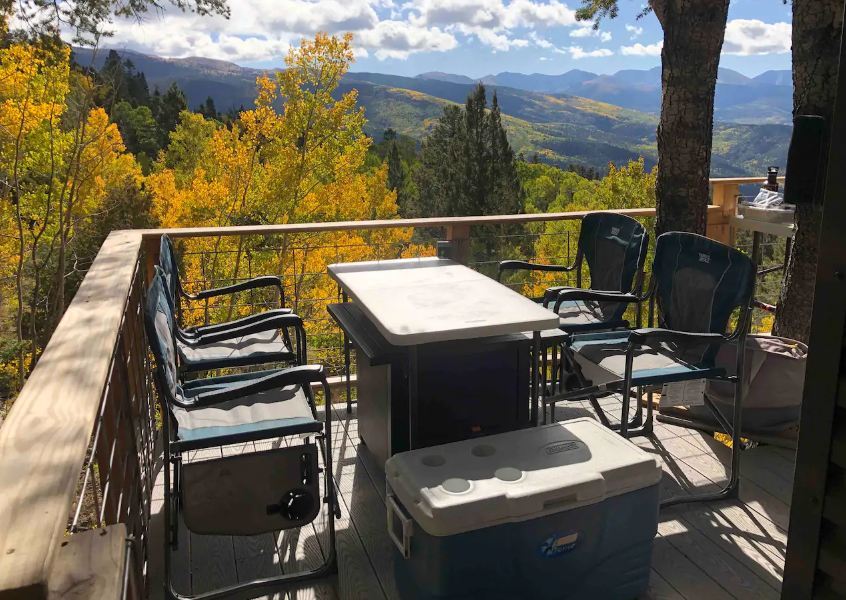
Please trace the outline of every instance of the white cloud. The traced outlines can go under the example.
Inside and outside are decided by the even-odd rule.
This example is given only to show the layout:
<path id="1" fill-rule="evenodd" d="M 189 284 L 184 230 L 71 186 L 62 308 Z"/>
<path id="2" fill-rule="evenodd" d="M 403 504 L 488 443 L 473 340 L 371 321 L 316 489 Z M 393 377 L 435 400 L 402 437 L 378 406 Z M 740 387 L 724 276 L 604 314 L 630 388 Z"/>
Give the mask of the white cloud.
<path id="1" fill-rule="evenodd" d="M 533 31 L 528 34 L 530 38 L 535 45 L 543 49 L 549 49 L 554 48 L 554 45 L 548 40 L 540 36 L 535 32 Z"/>
<path id="2" fill-rule="evenodd" d="M 453 35 L 436 28 L 427 29 L 414 26 L 404 21 L 381 21 L 374 28 L 361 32 L 358 37 L 358 43 L 367 48 L 374 49 L 376 57 L 381 60 L 388 58 L 404 59 L 414 52 L 431 51 L 443 52 L 453 49 L 457 46 L 457 41 Z"/>
<path id="3" fill-rule="evenodd" d="M 625 28 L 631 35 L 631 41 L 639 37 L 639 36 L 643 34 L 643 29 L 642 27 L 629 24 L 625 24 Z"/>
<path id="4" fill-rule="evenodd" d="M 569 26 L 576 23 L 575 12 L 557 0 L 550 0 L 546 3 L 536 2 L 529 0 L 512 0 L 508 5 L 506 11 L 506 27 L 524 26 L 529 27 L 542 27 Z"/>
<path id="5" fill-rule="evenodd" d="M 622 55 L 631 56 L 660 56 L 663 45 L 663 41 L 659 41 L 652 44 L 646 45 L 639 43 L 629 46 L 623 46 L 619 49 Z"/>
<path id="6" fill-rule="evenodd" d="M 409 22 L 420 27 L 440 27 L 449 32 L 456 31 L 468 36 L 476 37 L 480 42 L 498 51 L 505 51 L 511 48 L 529 46 L 529 40 L 514 37 L 514 30 L 520 28 L 533 30 L 543 28 L 571 26 L 576 23 L 575 12 L 557 0 L 542 2 L 531 0 L 512 0 L 506 4 L 505 0 L 410 0 L 403 5 L 403 9 L 408 11 Z"/>
<path id="7" fill-rule="evenodd" d="M 328 31 L 332 32 L 365 30 L 374 26 L 379 22 L 379 17 L 373 7 L 368 3 L 359 1 L 347 2 L 339 2 L 335 0 L 318 0 L 314 2 L 307 3 L 294 0 L 284 0 L 279 2 L 275 11 L 264 14 L 267 21 L 268 28 L 303 33 L 313 33 L 319 31 Z"/>
<path id="8" fill-rule="evenodd" d="M 142 21 L 117 19 L 112 27 L 114 36 L 106 41 L 106 46 L 133 50 L 169 57 L 200 56 L 243 63 L 280 61 L 292 44 L 319 31 L 335 34 L 353 31 L 356 56 L 401 59 L 418 52 L 444 52 L 455 48 L 467 38 L 474 38 L 496 51 L 533 46 L 544 49 L 554 49 L 554 43 L 536 34 L 541 30 L 576 26 L 575 12 L 562 0 L 232 0 L 230 20 L 217 16 L 203 17 L 170 7 L 148 13 Z M 594 35 L 603 42 L 610 41 L 610 34 L 603 32 Z"/>
<path id="9" fill-rule="evenodd" d="M 786 22 L 767 23 L 754 19 L 734 19 L 727 23 L 723 48 L 723 52 L 727 54 L 746 55 L 758 55 L 776 53 L 786 53 L 791 51 L 791 24 Z"/>
<path id="10" fill-rule="evenodd" d="M 513 38 L 508 37 L 507 33 L 499 33 L 495 30 L 482 27 L 458 26 L 457 30 L 466 35 L 474 35 L 481 43 L 490 47 L 496 51 L 507 51 L 514 47 L 519 48 L 529 46 L 529 41 L 525 39 Z"/>
<path id="11" fill-rule="evenodd" d="M 149 19 L 140 23 L 117 21 L 113 28 L 114 36 L 108 40 L 107 45 L 120 48 L 125 48 L 166 57 L 182 57 L 195 56 L 223 60 L 247 62 L 264 60 L 273 57 L 283 56 L 294 40 L 292 36 L 278 36 L 271 38 L 260 36 L 244 37 L 227 33 L 213 34 L 194 26 L 189 16 L 171 19 Z"/>
<path id="12" fill-rule="evenodd" d="M 563 53 L 569 53 L 572 59 L 577 60 L 585 58 L 606 57 L 610 56 L 614 54 L 612 50 L 605 48 L 601 48 L 590 51 L 586 51 L 580 46 L 571 46 L 561 49 L 556 49 L 556 52 Z"/>
<path id="13" fill-rule="evenodd" d="M 584 25 L 571 31 L 569 35 L 574 38 L 580 38 L 597 37 L 603 42 L 608 42 L 612 39 L 612 35 L 610 32 L 594 29 L 592 25 Z"/>

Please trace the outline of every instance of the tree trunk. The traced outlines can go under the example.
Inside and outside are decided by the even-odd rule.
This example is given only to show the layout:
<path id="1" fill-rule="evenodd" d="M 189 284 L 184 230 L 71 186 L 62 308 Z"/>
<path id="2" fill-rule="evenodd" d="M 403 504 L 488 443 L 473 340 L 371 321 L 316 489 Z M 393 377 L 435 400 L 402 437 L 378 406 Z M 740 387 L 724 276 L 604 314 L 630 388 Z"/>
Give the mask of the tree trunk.
<path id="1" fill-rule="evenodd" d="M 669 231 L 687 231 L 705 234 L 709 187 L 715 88 L 720 54 L 724 38 L 729 0 L 653 0 L 652 5 L 664 31 L 664 43 L 662 51 L 662 102 L 660 122 L 657 132 L 658 170 L 656 191 L 657 201 L 657 234 Z"/>
<path id="2" fill-rule="evenodd" d="M 830 123 L 837 88 L 838 60 L 842 21 L 842 0 L 793 0 L 792 49 L 794 92 L 794 115 L 810 114 L 823 116 Z M 779 300 L 773 334 L 808 342 L 818 251 L 819 233 L 822 210 L 822 205 L 797 206 L 796 215 L 797 229 Z"/>

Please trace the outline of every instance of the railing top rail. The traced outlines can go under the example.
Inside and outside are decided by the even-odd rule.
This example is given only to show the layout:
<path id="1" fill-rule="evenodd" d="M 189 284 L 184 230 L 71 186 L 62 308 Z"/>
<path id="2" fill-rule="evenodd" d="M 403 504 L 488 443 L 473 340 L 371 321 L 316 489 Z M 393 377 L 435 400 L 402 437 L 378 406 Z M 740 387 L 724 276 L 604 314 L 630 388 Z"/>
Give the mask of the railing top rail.
<path id="1" fill-rule="evenodd" d="M 745 177 L 723 178 L 711 178 L 709 181 L 711 185 L 741 185 L 763 183 L 767 180 L 767 176 L 761 177 Z M 779 176 L 778 179 L 783 184 L 785 180 L 785 176 Z"/>
<path id="2" fill-rule="evenodd" d="M 0 429 L 0 598 L 46 598 L 48 580 L 55 551 L 63 539 L 82 465 L 104 392 L 141 246 L 141 235 L 131 232 L 113 232 L 107 239 Z"/>
<path id="3" fill-rule="evenodd" d="M 534 213 L 503 215 L 492 215 L 374 220 L 255 225 L 219 227 L 193 227 L 161 229 L 135 230 L 145 237 L 154 237 L 165 233 L 175 238 L 244 235 L 255 235 L 376 229 L 410 227 L 415 228 L 456 226 L 461 225 L 482 225 L 511 224 L 561 220 L 577 220 L 594 211 L 573 211 L 554 213 Z M 636 208 L 610 211 L 636 217 L 646 217 L 655 215 L 655 208 Z"/>
<path id="4" fill-rule="evenodd" d="M 481 225 L 516 224 L 548 221 L 577 220 L 594 211 L 572 211 L 555 213 L 534 213 L 507 215 L 493 215 L 454 217 L 436 217 L 424 218 L 308 223 L 278 224 L 219 227 L 197 227 L 133 230 L 146 238 L 155 238 L 165 233 L 174 238 L 279 234 L 377 229 L 410 227 L 415 228 Z M 635 208 L 606 211 L 636 217 L 650 217 L 655 215 L 655 208 Z M 713 205 L 708 207 L 709 212 L 719 212 L 719 207 Z"/>

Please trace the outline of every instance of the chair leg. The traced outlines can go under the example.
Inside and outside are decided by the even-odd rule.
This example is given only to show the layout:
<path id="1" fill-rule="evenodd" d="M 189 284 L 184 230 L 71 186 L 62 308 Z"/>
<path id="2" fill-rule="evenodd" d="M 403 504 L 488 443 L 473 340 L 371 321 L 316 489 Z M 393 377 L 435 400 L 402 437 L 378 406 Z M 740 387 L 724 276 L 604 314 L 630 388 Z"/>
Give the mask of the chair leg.
<path id="1" fill-rule="evenodd" d="M 344 331 L 344 353 L 345 373 L 346 395 L 346 405 L 347 415 L 352 413 L 351 382 L 351 371 L 350 348 L 350 344 L 348 334 Z"/>
<path id="2" fill-rule="evenodd" d="M 557 391 L 558 381 L 558 343 L 552 345 L 551 349 L 552 353 L 551 368 L 550 395 L 554 395 Z"/>
<path id="3" fill-rule="evenodd" d="M 660 508 L 664 508 L 676 505 L 699 502 L 708 502 L 739 498 L 740 456 L 742 449 L 741 444 L 733 445 L 732 452 L 732 464 L 728 483 L 720 490 L 716 492 L 675 497 L 664 500 L 660 503 Z"/>
<path id="4" fill-rule="evenodd" d="M 736 384 L 731 427 L 732 449 L 728 483 L 719 492 L 676 497 L 661 501 L 661 508 L 681 504 L 706 501 L 715 501 L 727 499 L 735 499 L 739 497 L 741 461 L 741 454 L 743 447 L 741 435 L 742 429 L 742 405 L 745 389 L 745 384 L 742 357 L 746 352 L 738 352 L 737 380 Z M 741 338 L 740 348 L 745 348 L 745 340 Z"/>

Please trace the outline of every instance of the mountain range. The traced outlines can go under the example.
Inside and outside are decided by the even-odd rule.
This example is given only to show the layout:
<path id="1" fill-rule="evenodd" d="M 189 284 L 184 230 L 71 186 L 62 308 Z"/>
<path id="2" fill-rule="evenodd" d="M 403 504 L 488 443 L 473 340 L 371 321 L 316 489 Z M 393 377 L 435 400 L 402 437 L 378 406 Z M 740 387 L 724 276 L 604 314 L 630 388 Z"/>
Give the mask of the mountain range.
<path id="1" fill-rule="evenodd" d="M 648 168 L 656 162 L 655 132 L 657 125 L 656 103 L 660 103 L 660 70 L 621 71 L 612 76 L 600 76 L 583 71 L 571 71 L 560 76 L 501 74 L 481 79 L 497 97 L 513 149 L 559 166 L 578 164 L 604 170 L 610 162 L 621 164 L 643 155 Z M 442 73 L 427 73 L 413 78 L 379 73 L 350 72 L 345 75 L 338 89 L 339 95 L 356 88 L 367 118 L 366 133 L 378 138 L 387 127 L 421 141 L 449 103 L 463 103 L 477 82 L 467 77 Z M 212 97 L 218 110 L 252 106 L 255 95 L 255 79 L 265 71 L 239 66 L 229 62 L 202 58 L 169 59 L 121 50 L 120 54 L 144 74 L 150 86 L 163 89 L 175 82 L 184 90 L 191 108 Z M 762 175 L 769 164 L 784 166 L 790 130 L 774 112 L 762 112 L 756 123 L 724 121 L 715 124 L 712 176 Z M 784 75 L 775 72 L 752 79 L 730 70 L 721 71 L 722 86 L 757 88 L 763 86 L 784 88 Z M 102 51 L 94 55 L 90 49 L 74 49 L 75 60 L 81 65 L 99 68 L 107 55 Z M 749 112 L 756 100 L 763 111 L 769 111 L 770 101 L 749 93 L 745 104 L 737 105 L 736 113 Z M 579 87 L 583 94 L 559 91 L 563 86 Z M 651 93 L 653 97 L 651 106 L 645 101 Z M 597 90 L 607 90 L 603 97 Z"/>
<path id="2" fill-rule="evenodd" d="M 505 86 L 528 91 L 575 95 L 605 102 L 640 111 L 657 114 L 660 109 L 661 79 L 661 67 L 646 70 L 622 70 L 610 75 L 602 75 L 575 69 L 559 75 L 527 74 L 508 72 L 485 76 L 475 80 L 465 76 L 439 72 L 427 72 L 416 76 L 423 79 L 472 84 L 477 81 L 490 86 Z M 731 69 L 719 68 L 715 101 L 715 117 L 718 121 L 751 124 L 773 123 L 778 124 L 790 124 L 792 120 L 792 75 L 789 70 L 767 71 L 755 77 L 749 77 Z"/>

